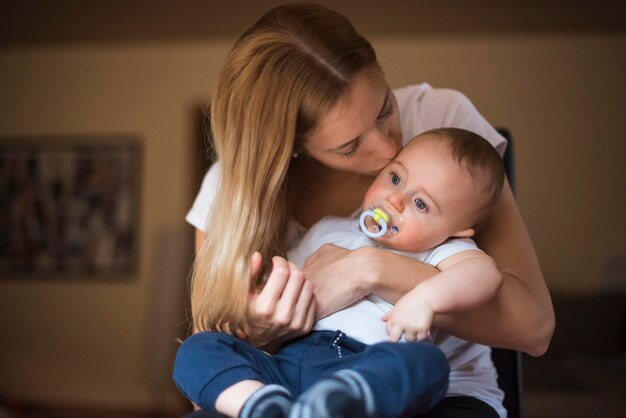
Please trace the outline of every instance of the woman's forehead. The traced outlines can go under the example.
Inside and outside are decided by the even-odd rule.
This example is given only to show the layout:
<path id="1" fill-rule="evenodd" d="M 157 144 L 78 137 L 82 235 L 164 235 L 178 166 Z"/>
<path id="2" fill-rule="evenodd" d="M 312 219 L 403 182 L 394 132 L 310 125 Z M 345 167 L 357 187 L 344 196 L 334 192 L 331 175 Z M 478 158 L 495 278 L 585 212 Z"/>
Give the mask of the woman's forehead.
<path id="1" fill-rule="evenodd" d="M 380 71 L 375 72 L 370 70 L 356 76 L 350 87 L 334 106 L 332 106 L 328 113 L 321 118 L 316 128 L 309 137 L 308 145 L 320 149 L 331 149 L 355 139 L 373 127 L 387 100 L 389 89 Z"/>

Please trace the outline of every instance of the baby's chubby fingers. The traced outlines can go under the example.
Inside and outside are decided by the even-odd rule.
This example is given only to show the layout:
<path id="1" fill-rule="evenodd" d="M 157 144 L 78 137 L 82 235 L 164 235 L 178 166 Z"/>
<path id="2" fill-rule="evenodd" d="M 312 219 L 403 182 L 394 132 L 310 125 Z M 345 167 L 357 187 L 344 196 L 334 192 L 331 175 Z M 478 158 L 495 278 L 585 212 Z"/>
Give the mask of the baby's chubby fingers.
<path id="1" fill-rule="evenodd" d="M 422 341 L 431 339 L 430 331 L 427 327 L 426 329 L 421 330 L 416 334 L 417 340 Z"/>
<path id="2" fill-rule="evenodd" d="M 393 321 L 394 320 L 386 319 L 386 331 L 389 337 L 389 341 L 394 342 L 398 342 L 402 336 L 404 329 Z M 388 318 L 390 317 L 387 314 Z"/>
<path id="3" fill-rule="evenodd" d="M 389 341 L 392 342 L 398 342 L 401 338 L 403 333 L 403 329 L 400 327 L 395 326 L 391 326 L 387 331 L 389 336 Z"/>
<path id="4" fill-rule="evenodd" d="M 410 330 L 405 330 L 404 333 L 404 337 L 407 342 L 413 342 L 418 340 L 418 336 L 417 333 L 409 331 Z"/>

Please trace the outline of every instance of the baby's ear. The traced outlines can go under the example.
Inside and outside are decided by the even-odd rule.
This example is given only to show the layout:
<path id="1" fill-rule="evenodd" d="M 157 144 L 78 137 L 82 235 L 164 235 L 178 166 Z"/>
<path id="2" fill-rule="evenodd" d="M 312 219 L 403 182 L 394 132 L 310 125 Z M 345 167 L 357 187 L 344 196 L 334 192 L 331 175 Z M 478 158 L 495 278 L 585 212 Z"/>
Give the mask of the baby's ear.
<path id="1" fill-rule="evenodd" d="M 475 229 L 471 228 L 469 228 L 464 230 L 463 230 L 453 234 L 452 237 L 459 238 L 469 238 L 475 235 Z"/>

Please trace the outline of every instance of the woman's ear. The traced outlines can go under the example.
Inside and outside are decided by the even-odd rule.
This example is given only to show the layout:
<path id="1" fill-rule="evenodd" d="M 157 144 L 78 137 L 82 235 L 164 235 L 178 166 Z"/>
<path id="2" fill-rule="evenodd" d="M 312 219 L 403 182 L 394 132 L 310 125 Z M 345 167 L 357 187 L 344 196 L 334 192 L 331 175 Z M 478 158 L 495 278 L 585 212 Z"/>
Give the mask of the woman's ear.
<path id="1" fill-rule="evenodd" d="M 475 235 L 475 229 L 473 228 L 470 228 L 463 230 L 456 233 L 452 234 L 452 237 L 459 238 L 470 238 Z"/>

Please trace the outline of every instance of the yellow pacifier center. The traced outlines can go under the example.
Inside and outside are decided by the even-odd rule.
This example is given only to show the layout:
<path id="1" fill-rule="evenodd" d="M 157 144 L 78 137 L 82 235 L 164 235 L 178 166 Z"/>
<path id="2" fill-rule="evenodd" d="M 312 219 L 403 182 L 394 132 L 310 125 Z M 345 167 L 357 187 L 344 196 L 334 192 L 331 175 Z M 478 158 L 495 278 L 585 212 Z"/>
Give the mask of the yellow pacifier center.
<path id="1" fill-rule="evenodd" d="M 374 221 L 378 223 L 378 222 L 381 218 L 385 224 L 389 221 L 389 217 L 387 213 L 383 210 L 379 208 L 375 208 L 372 212 L 374 213 L 374 218 L 373 216 Z"/>

